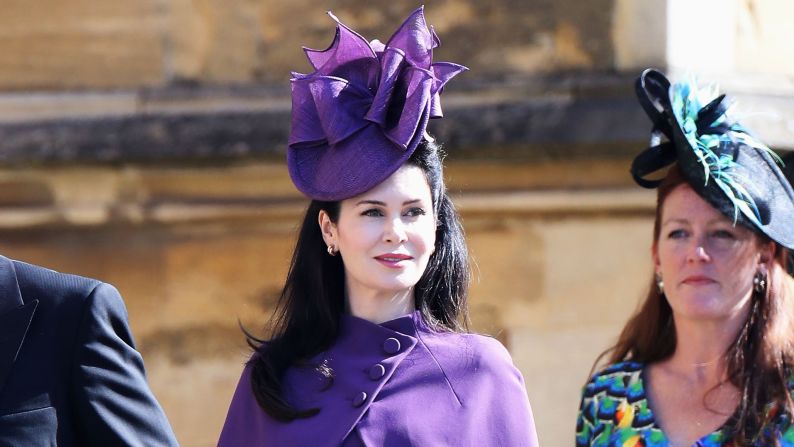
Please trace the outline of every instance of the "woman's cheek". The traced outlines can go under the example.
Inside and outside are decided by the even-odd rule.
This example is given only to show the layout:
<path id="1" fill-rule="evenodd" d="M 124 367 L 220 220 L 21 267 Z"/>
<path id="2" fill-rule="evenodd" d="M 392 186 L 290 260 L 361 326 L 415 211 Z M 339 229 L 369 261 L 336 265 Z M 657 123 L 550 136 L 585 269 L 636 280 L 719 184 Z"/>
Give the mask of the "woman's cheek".
<path id="1" fill-rule="evenodd" d="M 421 234 L 421 239 L 422 247 L 423 251 L 430 251 L 435 243 L 435 222 L 431 220 L 428 222 L 424 223 Z"/>

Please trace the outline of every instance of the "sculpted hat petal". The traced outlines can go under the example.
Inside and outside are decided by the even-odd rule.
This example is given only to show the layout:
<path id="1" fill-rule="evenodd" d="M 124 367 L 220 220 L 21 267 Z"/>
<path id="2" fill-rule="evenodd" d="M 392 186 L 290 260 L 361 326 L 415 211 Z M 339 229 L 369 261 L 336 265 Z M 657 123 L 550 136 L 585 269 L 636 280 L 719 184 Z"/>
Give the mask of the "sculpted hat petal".
<path id="1" fill-rule="evenodd" d="M 785 247 L 794 250 L 794 191 L 778 165 L 783 163 L 774 152 L 755 138 L 740 124 L 730 118 L 724 95 L 718 95 L 715 88 L 701 88 L 693 81 L 672 84 L 660 71 L 646 69 L 638 79 L 635 86 L 639 101 L 653 123 L 652 146 L 639 154 L 633 162 L 631 171 L 635 181 L 643 187 L 655 188 L 661 181 L 645 179 L 647 175 L 676 162 L 694 190 L 709 203 L 728 217 L 749 227 L 757 229 Z"/>
<path id="2" fill-rule="evenodd" d="M 425 21 L 422 7 L 410 15 L 385 45 L 376 40 L 370 42 L 328 13 L 338 23 L 333 43 L 325 50 L 303 49 L 315 71 L 309 74 L 293 73 L 291 130 L 287 158 L 290 175 L 297 188 L 306 195 L 317 200 L 334 201 L 352 197 L 373 188 L 399 168 L 411 155 L 425 135 L 428 119 L 442 117 L 440 95 L 446 82 L 467 68 L 453 63 L 432 63 L 432 50 L 439 45 L 439 39 Z"/>

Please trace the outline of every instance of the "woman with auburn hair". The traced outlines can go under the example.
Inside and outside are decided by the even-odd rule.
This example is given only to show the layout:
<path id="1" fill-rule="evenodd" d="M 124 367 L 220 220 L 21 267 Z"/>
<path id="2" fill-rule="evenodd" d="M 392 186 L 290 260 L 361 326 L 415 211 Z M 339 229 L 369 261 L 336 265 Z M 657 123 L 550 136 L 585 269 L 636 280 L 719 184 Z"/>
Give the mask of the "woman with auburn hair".
<path id="1" fill-rule="evenodd" d="M 794 248 L 794 192 L 777 165 L 778 157 L 729 116 L 723 96 L 689 82 L 672 84 L 658 71 L 646 70 L 636 82 L 640 102 L 653 122 L 652 147 L 639 154 L 631 167 L 635 180 L 643 187 L 658 187 L 652 256 L 655 272 L 647 295 L 639 310 L 625 326 L 615 346 L 608 350 L 609 365 L 594 375 L 584 388 L 577 424 L 576 446 L 751 446 L 794 445 L 794 403 L 791 396 L 794 385 L 794 289 L 787 273 L 788 250 Z M 672 164 L 662 180 L 647 180 L 647 175 Z"/>
<path id="2" fill-rule="evenodd" d="M 505 348 L 495 339 L 466 332 L 469 271 L 467 251 L 459 218 L 445 188 L 439 147 L 425 131 L 428 119 L 441 117 L 440 92 L 446 82 L 466 68 L 453 63 L 432 63 L 432 51 L 439 43 L 420 10 L 414 11 L 387 43 L 369 42 L 338 21 L 334 43 L 325 51 L 305 50 L 316 71 L 308 75 L 296 74 L 292 81 L 292 122 L 287 159 L 291 178 L 299 190 L 312 199 L 302 224 L 269 339 L 264 342 L 248 335 L 255 352 L 244 369 L 219 440 L 219 446 L 538 446 L 524 382 Z"/>

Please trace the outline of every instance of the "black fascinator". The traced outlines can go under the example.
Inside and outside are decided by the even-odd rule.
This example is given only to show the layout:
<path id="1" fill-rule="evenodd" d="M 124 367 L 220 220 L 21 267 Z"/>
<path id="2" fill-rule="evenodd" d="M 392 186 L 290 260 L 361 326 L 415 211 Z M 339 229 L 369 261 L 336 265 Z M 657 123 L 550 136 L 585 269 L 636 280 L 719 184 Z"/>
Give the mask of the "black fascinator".
<path id="1" fill-rule="evenodd" d="M 656 188 L 661 181 L 646 179 L 648 175 L 676 162 L 693 190 L 714 207 L 734 221 L 758 230 L 785 247 L 794 250 L 794 191 L 780 168 L 782 161 L 772 150 L 755 138 L 738 122 L 729 117 L 727 99 L 712 87 L 701 88 L 694 82 L 671 83 L 661 72 L 647 68 L 638 79 L 635 87 L 640 104 L 653 122 L 651 146 L 639 154 L 632 163 L 631 172 L 636 182 L 645 188 Z"/>

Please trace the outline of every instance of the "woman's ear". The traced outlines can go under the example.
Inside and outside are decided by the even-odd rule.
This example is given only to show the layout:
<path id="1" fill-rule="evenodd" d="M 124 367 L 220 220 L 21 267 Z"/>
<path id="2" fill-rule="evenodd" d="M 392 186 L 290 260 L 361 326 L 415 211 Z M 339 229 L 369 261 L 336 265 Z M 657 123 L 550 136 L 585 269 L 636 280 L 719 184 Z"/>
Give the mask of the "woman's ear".
<path id="1" fill-rule="evenodd" d="M 326 245 L 331 246 L 337 247 L 337 230 L 336 226 L 328 214 L 325 210 L 320 210 L 318 217 L 318 223 L 320 227 L 323 239 Z"/>
<path id="2" fill-rule="evenodd" d="M 776 247 L 775 243 L 770 241 L 762 244 L 760 248 L 759 259 L 759 267 L 763 266 L 764 269 L 767 269 L 770 264 L 775 257 L 776 253 Z"/>
<path id="3" fill-rule="evenodd" d="M 655 272 L 656 274 L 660 274 L 660 264 L 658 252 L 658 244 L 659 243 L 655 242 L 652 245 L 651 250 L 652 260 L 654 267 Z"/>

